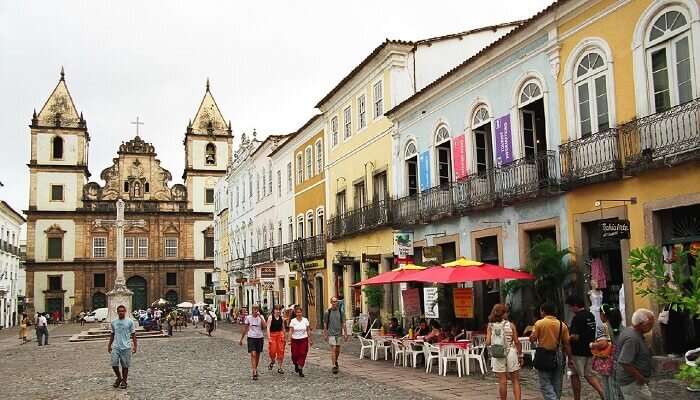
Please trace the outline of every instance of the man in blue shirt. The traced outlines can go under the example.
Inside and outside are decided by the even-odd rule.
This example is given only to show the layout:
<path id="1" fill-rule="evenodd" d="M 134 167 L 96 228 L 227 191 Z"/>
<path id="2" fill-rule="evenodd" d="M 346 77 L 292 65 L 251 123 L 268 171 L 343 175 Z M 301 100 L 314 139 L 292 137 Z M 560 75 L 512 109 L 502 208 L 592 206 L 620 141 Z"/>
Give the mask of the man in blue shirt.
<path id="1" fill-rule="evenodd" d="M 128 369 L 130 368 L 131 354 L 137 352 L 137 342 L 135 334 L 135 327 L 133 321 L 125 318 L 126 314 L 126 308 L 123 304 L 117 307 L 118 319 L 111 321 L 111 333 L 107 351 L 111 354 L 111 363 L 117 379 L 113 385 L 115 388 L 119 387 L 123 389 L 127 388 Z M 119 369 L 120 365 L 122 369 Z"/>

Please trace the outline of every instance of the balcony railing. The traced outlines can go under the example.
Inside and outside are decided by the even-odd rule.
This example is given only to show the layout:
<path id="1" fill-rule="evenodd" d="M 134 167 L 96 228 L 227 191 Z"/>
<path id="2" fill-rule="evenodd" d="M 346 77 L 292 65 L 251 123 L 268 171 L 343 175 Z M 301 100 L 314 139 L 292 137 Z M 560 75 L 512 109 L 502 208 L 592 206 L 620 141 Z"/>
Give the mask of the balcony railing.
<path id="1" fill-rule="evenodd" d="M 637 119 L 623 125 L 619 129 L 624 153 L 625 171 L 632 174 L 652 168 L 663 166 L 672 166 L 686 161 L 700 159 L 700 98 L 699 98 L 668 110 Z"/>
<path id="2" fill-rule="evenodd" d="M 272 248 L 266 248 L 261 250 L 253 252 L 251 256 L 252 264 L 254 265 L 271 262 L 272 260 Z"/>
<path id="3" fill-rule="evenodd" d="M 611 128 L 585 137 L 567 142 L 560 146 L 560 159 L 562 182 L 566 187 L 573 187 L 583 184 L 599 182 L 620 178 L 622 174 L 622 166 L 620 154 L 619 135 L 617 128 Z"/>
<path id="4" fill-rule="evenodd" d="M 325 235 L 321 235 L 300 239 L 294 243 L 294 260 L 299 260 L 299 251 L 301 250 L 304 260 L 324 258 L 326 253 L 326 244 Z"/>
<path id="5" fill-rule="evenodd" d="M 348 211 L 340 215 L 330 218 L 327 224 L 328 230 L 328 239 L 333 240 L 342 237 L 373 230 L 383 226 L 388 226 L 391 221 L 391 200 L 383 200 L 371 203 L 358 209 Z"/>
<path id="6" fill-rule="evenodd" d="M 498 172 L 499 179 L 498 180 L 500 197 L 505 204 L 546 193 L 555 192 L 559 190 L 559 180 L 558 165 L 556 157 L 556 152 L 552 151 L 537 153 L 534 157 L 527 157 L 519 159 L 501 167 Z"/>

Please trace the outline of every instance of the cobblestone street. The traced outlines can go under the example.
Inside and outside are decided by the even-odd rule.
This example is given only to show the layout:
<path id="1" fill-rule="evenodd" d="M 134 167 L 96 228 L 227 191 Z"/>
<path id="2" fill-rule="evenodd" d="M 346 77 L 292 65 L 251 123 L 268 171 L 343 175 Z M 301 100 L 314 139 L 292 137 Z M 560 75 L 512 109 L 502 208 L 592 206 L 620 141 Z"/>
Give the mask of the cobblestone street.
<path id="1" fill-rule="evenodd" d="M 317 341 L 310 353 L 305 378 L 300 378 L 287 366 L 287 373 L 281 376 L 264 368 L 260 369 L 261 377 L 257 383 L 250 379 L 248 358 L 244 347 L 237 346 L 238 330 L 236 326 L 221 323 L 211 339 L 192 327 L 176 333 L 173 338 L 142 340 L 133 361 L 128 391 L 110 388 L 113 379 L 104 342 L 68 343 L 68 337 L 80 330 L 80 326 L 69 324 L 51 328 L 49 347 L 38 347 L 35 342 L 20 346 L 11 331 L 5 331 L 0 337 L 0 370 L 5 388 L 4 399 L 168 399 L 191 398 L 239 399 L 251 394 L 256 399 L 280 397 L 298 399 L 449 399 L 459 398 L 478 400 L 496 398 L 496 383 L 491 373 L 485 378 L 473 375 L 467 378 L 427 376 L 422 369 L 393 368 L 389 362 L 375 362 L 358 359 L 355 343 L 348 344 L 341 360 L 341 373 L 335 376 L 330 373 L 328 355 L 324 345 Z M 658 398 L 691 399 L 678 384 L 657 383 L 653 386 Z M 525 370 L 523 379 L 525 387 L 523 399 L 540 399 L 531 370 Z"/>

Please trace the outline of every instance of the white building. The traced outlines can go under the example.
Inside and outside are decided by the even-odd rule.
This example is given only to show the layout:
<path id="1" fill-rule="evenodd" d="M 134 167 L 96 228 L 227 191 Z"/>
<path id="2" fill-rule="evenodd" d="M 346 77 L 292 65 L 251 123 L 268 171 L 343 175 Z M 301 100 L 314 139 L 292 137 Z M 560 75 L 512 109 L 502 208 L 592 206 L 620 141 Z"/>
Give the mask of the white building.
<path id="1" fill-rule="evenodd" d="M 18 317 L 18 296 L 22 295 L 24 291 L 23 284 L 20 280 L 20 267 L 21 263 L 20 250 L 20 230 L 22 226 L 26 221 L 23 215 L 13 209 L 9 204 L 4 201 L 0 201 L 0 328 L 8 328 L 17 325 Z"/>

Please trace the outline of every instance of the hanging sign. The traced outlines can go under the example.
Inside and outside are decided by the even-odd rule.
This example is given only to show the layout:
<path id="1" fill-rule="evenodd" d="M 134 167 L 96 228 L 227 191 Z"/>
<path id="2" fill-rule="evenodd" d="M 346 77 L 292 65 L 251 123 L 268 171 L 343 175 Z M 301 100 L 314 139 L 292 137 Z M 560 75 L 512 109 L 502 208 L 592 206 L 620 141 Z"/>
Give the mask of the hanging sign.
<path id="1" fill-rule="evenodd" d="M 511 129 L 510 114 L 508 114 L 495 120 L 495 141 L 497 164 L 502 165 L 507 164 L 513 161 L 512 144 L 512 134 Z"/>
<path id="2" fill-rule="evenodd" d="M 420 187 L 421 191 L 425 191 L 431 187 L 431 178 L 430 159 L 430 155 L 429 151 L 425 151 L 419 155 L 419 165 Z"/>
<path id="3" fill-rule="evenodd" d="M 601 239 L 610 239 L 614 240 L 625 239 L 630 239 L 630 220 L 625 220 L 617 219 L 613 220 L 600 221 L 599 225 L 601 234 Z"/>
<path id="4" fill-rule="evenodd" d="M 408 261 L 413 259 L 414 252 L 413 245 L 413 232 L 394 232 L 394 255 L 396 256 L 399 263 L 404 263 Z"/>
<path id="5" fill-rule="evenodd" d="M 273 267 L 261 267 L 260 270 L 260 278 L 275 278 L 276 276 L 276 267 L 272 266 Z"/>
<path id="6" fill-rule="evenodd" d="M 425 318 L 436 319 L 434 318 L 439 318 L 438 301 L 438 287 L 424 287 L 424 302 Z"/>
<path id="7" fill-rule="evenodd" d="M 457 318 L 474 318 L 473 299 L 473 288 L 453 288 L 453 300 L 455 316 Z"/>
<path id="8" fill-rule="evenodd" d="M 452 154 L 454 165 L 454 172 L 456 180 L 461 180 L 467 176 L 466 151 L 466 147 L 465 143 L 466 139 L 466 134 L 461 135 L 457 136 L 452 140 L 453 145 L 452 150 L 453 154 Z"/>
<path id="9" fill-rule="evenodd" d="M 363 253 L 362 256 L 362 262 L 365 263 L 373 263 L 380 264 L 381 262 L 381 254 L 369 254 Z"/>
<path id="10" fill-rule="evenodd" d="M 442 246 L 438 245 L 433 246 L 426 246 L 422 248 L 423 260 L 433 260 L 439 263 L 442 261 Z"/>
<path id="11" fill-rule="evenodd" d="M 402 297 L 405 317 L 410 318 L 414 317 L 418 317 L 421 315 L 420 292 L 420 288 L 410 288 L 402 291 Z"/>

